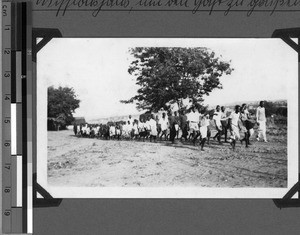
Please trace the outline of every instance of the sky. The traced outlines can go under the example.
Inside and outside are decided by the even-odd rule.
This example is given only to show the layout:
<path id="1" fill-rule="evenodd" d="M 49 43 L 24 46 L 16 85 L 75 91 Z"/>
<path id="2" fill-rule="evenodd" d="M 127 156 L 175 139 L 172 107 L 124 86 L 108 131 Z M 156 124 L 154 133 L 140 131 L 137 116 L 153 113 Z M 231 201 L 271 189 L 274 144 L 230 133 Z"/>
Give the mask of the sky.
<path id="1" fill-rule="evenodd" d="M 220 79 L 224 89 L 213 91 L 203 102 L 211 106 L 237 102 L 250 101 L 288 99 L 288 83 L 298 77 L 297 53 L 280 39 L 189 39 L 167 38 L 163 39 L 153 38 L 146 39 L 142 38 L 57 38 L 52 40 L 38 53 L 37 62 L 37 79 L 44 79 L 47 87 L 53 85 L 54 87 L 63 86 L 73 87 L 80 100 L 80 106 L 73 116 L 82 116 L 88 119 L 133 114 L 139 113 L 136 109 L 134 104 L 123 104 L 118 101 L 128 99 L 137 94 L 138 87 L 135 83 L 135 77 L 129 74 L 127 70 L 133 58 L 129 51 L 130 47 L 144 46 L 159 47 L 208 47 L 225 61 L 231 60 L 231 65 L 234 69 L 231 75 L 224 75 Z"/>

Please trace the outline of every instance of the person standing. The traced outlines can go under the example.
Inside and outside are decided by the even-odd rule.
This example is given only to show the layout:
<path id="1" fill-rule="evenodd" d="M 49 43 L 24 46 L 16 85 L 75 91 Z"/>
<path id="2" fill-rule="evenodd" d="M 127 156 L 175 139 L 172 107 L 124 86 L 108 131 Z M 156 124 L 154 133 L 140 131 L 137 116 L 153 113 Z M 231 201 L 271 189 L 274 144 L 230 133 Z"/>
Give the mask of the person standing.
<path id="1" fill-rule="evenodd" d="M 224 106 L 222 106 L 221 109 L 221 114 L 222 112 L 221 116 L 222 132 L 224 135 L 226 144 L 228 142 L 227 139 L 227 133 L 229 128 L 227 116 L 225 111 L 226 111 Z"/>
<path id="2" fill-rule="evenodd" d="M 241 120 L 246 129 L 245 136 L 241 141 L 244 141 L 245 139 L 246 144 L 246 148 L 249 145 L 251 145 L 250 140 L 250 138 L 254 131 L 253 129 L 254 125 L 249 112 L 247 109 L 247 105 L 245 104 L 243 104 L 241 108 Z"/>
<path id="3" fill-rule="evenodd" d="M 208 114 L 206 114 L 206 118 L 205 121 L 207 128 L 207 138 L 206 138 L 208 146 L 210 143 L 211 132 L 210 127 L 210 115 Z"/>
<path id="4" fill-rule="evenodd" d="M 129 115 L 128 120 L 127 118 L 126 124 L 128 124 L 132 126 L 133 126 L 133 123 L 134 121 L 131 115 Z"/>
<path id="5" fill-rule="evenodd" d="M 146 138 L 150 137 L 151 127 L 150 123 L 151 117 L 152 116 L 148 116 L 147 118 L 147 122 L 146 120 L 145 125 L 147 134 Z"/>
<path id="6" fill-rule="evenodd" d="M 216 112 L 214 112 L 213 119 L 215 123 L 215 126 L 217 131 L 216 135 L 212 138 L 214 139 L 218 138 L 217 139 L 220 145 L 221 143 L 222 127 L 221 120 L 222 112 L 220 111 L 220 107 L 218 104 L 216 107 Z"/>
<path id="7" fill-rule="evenodd" d="M 183 137 L 185 140 L 186 141 L 187 141 L 188 131 L 187 117 L 186 112 L 185 110 L 182 110 L 180 117 L 180 127 L 182 131 L 181 141 Z"/>
<path id="8" fill-rule="evenodd" d="M 165 141 L 167 138 L 167 132 L 168 126 L 169 124 L 167 116 L 166 118 L 166 113 L 164 112 L 163 111 L 162 116 L 159 121 L 160 129 L 160 134 L 161 132 L 160 139 L 161 141 L 162 139 L 162 137 L 165 136 Z"/>
<path id="9" fill-rule="evenodd" d="M 231 141 L 230 143 L 233 148 L 234 149 L 235 149 L 236 139 L 241 140 L 239 131 L 241 130 L 240 121 L 239 123 L 240 117 L 240 106 L 238 105 L 235 106 L 235 111 L 231 113 L 231 115 L 227 118 L 229 118 L 229 122 L 231 135 Z"/>
<path id="10" fill-rule="evenodd" d="M 200 134 L 201 138 L 200 136 L 201 142 L 200 140 L 201 151 L 204 151 L 204 145 L 207 139 L 208 130 L 209 122 L 209 115 L 207 118 L 207 115 L 203 114 L 203 116 L 200 116 Z"/>
<path id="11" fill-rule="evenodd" d="M 77 125 L 74 123 L 73 129 L 75 137 L 77 134 Z"/>
<path id="12" fill-rule="evenodd" d="M 135 119 L 133 125 L 134 139 L 137 139 L 139 135 L 139 123 L 137 119 Z"/>
<path id="13" fill-rule="evenodd" d="M 120 140 L 121 134 L 121 129 L 120 125 L 122 125 L 118 122 L 117 121 L 115 129 L 116 135 L 117 140 Z"/>
<path id="14" fill-rule="evenodd" d="M 178 139 L 180 122 L 180 119 L 178 115 L 177 111 L 174 112 L 175 119 L 175 123 L 176 137 Z"/>
<path id="15" fill-rule="evenodd" d="M 152 138 L 156 143 L 157 131 L 157 123 L 155 119 L 154 114 L 153 115 L 152 113 L 151 118 L 149 122 L 150 130 L 150 142 L 152 142 Z"/>
<path id="16" fill-rule="evenodd" d="M 200 115 L 198 111 L 196 113 L 196 109 L 193 105 L 191 112 L 188 115 L 189 128 L 192 132 L 194 146 L 196 142 L 198 136 L 200 136 L 199 127 Z"/>
<path id="17" fill-rule="evenodd" d="M 138 123 L 138 127 L 140 139 L 142 138 L 144 143 L 145 139 L 145 138 L 147 134 L 145 126 L 145 119 L 142 117 L 140 117 L 140 122 Z"/>
<path id="18" fill-rule="evenodd" d="M 246 146 L 247 148 L 249 143 L 250 144 L 249 140 L 250 136 L 249 131 L 249 123 L 248 121 L 249 113 L 247 109 L 246 104 L 242 104 L 240 112 L 240 118 L 245 128 L 244 131 L 244 138 L 240 140 L 242 144 L 244 140 L 246 144 Z"/>
<path id="19" fill-rule="evenodd" d="M 155 118 L 157 129 L 157 137 L 158 139 L 161 131 L 161 128 L 159 122 L 159 117 L 157 114 Z"/>
<path id="20" fill-rule="evenodd" d="M 176 129 L 175 124 L 176 126 L 176 120 L 175 116 L 174 116 L 172 111 L 170 111 L 169 122 L 170 136 L 170 140 L 172 143 L 173 145 L 175 140 L 176 134 Z"/>
<path id="21" fill-rule="evenodd" d="M 265 112 L 264 101 L 260 101 L 259 107 L 257 108 L 256 113 L 256 119 L 258 126 L 258 131 L 257 140 L 259 141 L 261 136 L 263 138 L 264 142 L 267 142 L 266 133 L 266 117 Z"/>

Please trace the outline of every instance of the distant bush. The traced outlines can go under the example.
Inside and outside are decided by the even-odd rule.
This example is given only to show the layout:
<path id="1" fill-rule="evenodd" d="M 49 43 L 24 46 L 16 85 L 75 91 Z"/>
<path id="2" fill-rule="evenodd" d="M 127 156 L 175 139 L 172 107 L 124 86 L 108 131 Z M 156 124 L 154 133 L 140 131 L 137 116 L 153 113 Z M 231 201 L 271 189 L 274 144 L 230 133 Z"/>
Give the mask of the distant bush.
<path id="1" fill-rule="evenodd" d="M 277 115 L 274 117 L 274 120 L 275 124 L 287 124 L 287 117 L 283 116 Z"/>
<path id="2" fill-rule="evenodd" d="M 282 116 L 287 117 L 287 107 L 278 107 L 276 111 L 276 115 L 278 115 Z"/>
<path id="3" fill-rule="evenodd" d="M 285 106 L 279 106 L 275 103 L 270 101 L 265 101 L 264 104 L 266 111 L 266 116 L 268 117 L 274 114 L 282 116 L 287 117 L 287 107 Z"/>
<path id="4" fill-rule="evenodd" d="M 270 101 L 265 101 L 265 105 L 264 105 L 266 112 L 266 117 L 270 117 L 270 116 L 275 114 L 280 116 L 287 117 L 287 107 L 285 106 L 277 106 L 279 105 L 275 103 Z M 248 110 L 253 116 L 254 114 L 255 116 L 257 107 Z"/>

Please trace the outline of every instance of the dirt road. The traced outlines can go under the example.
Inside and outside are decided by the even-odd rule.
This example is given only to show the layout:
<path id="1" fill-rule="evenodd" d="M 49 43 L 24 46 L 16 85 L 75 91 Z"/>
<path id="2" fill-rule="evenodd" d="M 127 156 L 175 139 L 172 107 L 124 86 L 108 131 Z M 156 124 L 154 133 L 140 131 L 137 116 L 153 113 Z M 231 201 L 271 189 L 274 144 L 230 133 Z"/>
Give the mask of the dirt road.
<path id="1" fill-rule="evenodd" d="M 227 143 L 220 145 L 213 140 L 203 153 L 198 146 L 194 146 L 189 143 L 179 143 L 172 145 L 167 142 L 151 143 L 150 142 L 106 140 L 83 138 L 75 137 L 70 130 L 55 132 L 48 132 L 48 183 L 57 186 L 136 186 L 144 187 L 179 186 L 222 187 L 287 187 L 287 148 L 286 131 L 274 127 L 273 132 L 269 133 L 269 143 L 252 141 L 252 145 L 247 149 L 239 143 L 234 152 Z"/>

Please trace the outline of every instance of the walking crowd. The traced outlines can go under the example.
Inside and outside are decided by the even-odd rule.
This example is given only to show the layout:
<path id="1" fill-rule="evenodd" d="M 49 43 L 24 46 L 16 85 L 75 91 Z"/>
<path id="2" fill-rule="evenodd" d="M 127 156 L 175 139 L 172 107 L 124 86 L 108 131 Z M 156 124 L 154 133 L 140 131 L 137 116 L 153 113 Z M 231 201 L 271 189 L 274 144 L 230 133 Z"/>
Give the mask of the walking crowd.
<path id="1" fill-rule="evenodd" d="M 194 106 L 187 110 L 176 111 L 168 110 L 169 111 L 160 110 L 157 114 L 141 115 L 139 120 L 135 119 L 130 115 L 126 121 L 112 122 L 105 124 L 96 124 L 74 125 L 73 129 L 75 135 L 82 137 L 96 138 L 113 139 L 122 140 L 120 139 L 137 140 L 154 142 L 161 141 L 170 141 L 174 144 L 176 138 L 182 141 L 191 141 L 195 146 L 198 142 L 203 151 L 206 142 L 209 146 L 212 132 L 216 132 L 212 138 L 222 144 L 221 138 L 224 134 L 224 143 L 229 142 L 234 150 L 237 141 L 239 141 L 247 147 L 251 145 L 250 138 L 255 133 L 254 128 L 257 124 L 257 141 L 261 139 L 267 143 L 266 134 L 266 117 L 265 113 L 264 102 L 260 101 L 255 115 L 251 115 L 248 110 L 246 104 L 241 105 L 236 105 L 234 110 L 230 112 L 226 111 L 224 106 L 217 105 L 213 113 L 209 112 L 201 112 L 200 106 L 198 109 Z"/>

